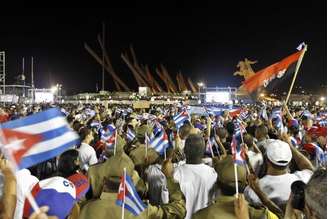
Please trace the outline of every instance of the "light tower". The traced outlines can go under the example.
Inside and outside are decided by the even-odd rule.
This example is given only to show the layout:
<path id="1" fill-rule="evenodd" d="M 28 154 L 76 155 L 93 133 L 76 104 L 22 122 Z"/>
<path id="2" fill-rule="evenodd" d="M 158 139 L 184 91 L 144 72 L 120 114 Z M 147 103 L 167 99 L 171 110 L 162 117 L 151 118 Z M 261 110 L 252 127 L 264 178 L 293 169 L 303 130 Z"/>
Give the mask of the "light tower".
<path id="1" fill-rule="evenodd" d="M 5 53 L 4 51 L 0 51 L 0 85 L 2 82 L 2 94 L 5 94 L 5 89 L 6 73 L 6 66 Z"/>

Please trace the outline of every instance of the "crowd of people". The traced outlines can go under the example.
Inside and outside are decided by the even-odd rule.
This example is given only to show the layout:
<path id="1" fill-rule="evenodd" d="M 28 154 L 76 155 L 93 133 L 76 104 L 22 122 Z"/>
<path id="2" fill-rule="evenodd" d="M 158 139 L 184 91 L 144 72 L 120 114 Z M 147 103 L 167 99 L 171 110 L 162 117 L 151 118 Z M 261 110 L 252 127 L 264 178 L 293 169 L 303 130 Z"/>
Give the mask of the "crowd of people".
<path id="1" fill-rule="evenodd" d="M 238 107 L 238 113 L 230 113 L 228 109 L 214 112 L 209 110 L 202 114 L 188 114 L 188 106 L 182 104 L 157 106 L 152 106 L 148 109 L 135 109 L 131 106 L 93 104 L 37 105 L 20 105 L 3 106 L 0 111 L 0 122 L 3 123 L 25 117 L 53 107 L 60 108 L 70 126 L 80 137 L 80 142 L 58 156 L 37 165 L 13 172 L 8 161 L 2 155 L 0 162 L 0 218 L 7 219 L 31 219 L 52 218 L 89 219 L 122 218 L 122 208 L 117 201 L 123 174 L 129 176 L 142 203 L 139 212 L 123 208 L 125 218 L 222 219 L 284 218 L 289 219 L 295 218 L 320 219 L 327 218 L 327 153 L 326 108 L 317 106 L 295 107 L 285 105 L 276 107 L 259 104 Z M 61 198 L 62 184 L 72 185 L 74 198 Z M 164 147 L 159 150 L 151 145 L 150 141 L 160 135 L 164 141 Z M 45 187 L 50 187 L 59 192 L 45 193 L 39 192 Z M 30 193 L 41 209 L 34 211 Z M 177 116 L 188 115 L 186 119 L 177 121 Z"/>

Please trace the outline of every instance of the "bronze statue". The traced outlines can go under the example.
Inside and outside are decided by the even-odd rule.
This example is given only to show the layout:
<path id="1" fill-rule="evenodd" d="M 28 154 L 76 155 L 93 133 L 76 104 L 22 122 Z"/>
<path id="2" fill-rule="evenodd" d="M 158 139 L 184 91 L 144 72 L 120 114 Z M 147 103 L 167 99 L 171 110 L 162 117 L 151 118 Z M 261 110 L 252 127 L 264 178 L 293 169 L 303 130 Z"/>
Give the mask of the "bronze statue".
<path id="1" fill-rule="evenodd" d="M 252 68 L 251 65 L 257 63 L 257 61 L 252 61 L 245 58 L 244 61 L 239 61 L 236 67 L 240 69 L 233 74 L 235 76 L 240 75 L 238 76 L 243 76 L 246 81 L 249 77 L 250 77 L 254 75 L 255 73 Z"/>

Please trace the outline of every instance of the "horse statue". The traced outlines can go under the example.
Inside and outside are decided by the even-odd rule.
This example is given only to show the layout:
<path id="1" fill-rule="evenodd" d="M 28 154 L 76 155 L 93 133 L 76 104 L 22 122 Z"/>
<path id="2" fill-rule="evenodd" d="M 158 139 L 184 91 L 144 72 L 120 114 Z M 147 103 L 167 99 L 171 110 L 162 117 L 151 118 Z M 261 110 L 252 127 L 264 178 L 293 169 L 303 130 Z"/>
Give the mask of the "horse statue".
<path id="1" fill-rule="evenodd" d="M 240 69 L 233 74 L 235 76 L 240 75 L 238 76 L 243 76 L 245 80 L 246 80 L 255 74 L 255 73 L 252 68 L 251 65 L 257 63 L 257 61 L 252 61 L 245 58 L 244 61 L 239 61 L 236 67 Z"/>

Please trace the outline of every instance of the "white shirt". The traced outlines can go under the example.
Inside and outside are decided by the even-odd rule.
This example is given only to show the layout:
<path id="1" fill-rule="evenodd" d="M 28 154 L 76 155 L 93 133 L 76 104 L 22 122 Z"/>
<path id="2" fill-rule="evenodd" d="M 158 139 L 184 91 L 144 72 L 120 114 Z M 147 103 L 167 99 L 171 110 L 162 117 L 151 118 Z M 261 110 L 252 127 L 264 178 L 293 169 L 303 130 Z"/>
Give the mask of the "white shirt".
<path id="1" fill-rule="evenodd" d="M 23 215 L 24 204 L 26 197 L 27 192 L 31 191 L 35 184 L 36 184 L 40 181 L 34 176 L 30 174 L 32 173 L 27 169 L 22 169 L 16 172 L 17 188 L 17 196 L 16 207 L 15 212 L 14 219 L 21 219 Z"/>
<path id="2" fill-rule="evenodd" d="M 79 156 L 81 164 L 81 168 L 85 170 L 88 170 L 89 166 L 97 163 L 98 162 L 95 150 L 94 149 L 94 148 L 89 145 L 85 143 L 82 143 L 79 149 Z"/>
<path id="3" fill-rule="evenodd" d="M 263 164 L 263 157 L 261 153 L 256 153 L 252 151 L 248 151 L 248 154 L 247 152 L 249 159 L 250 163 L 252 167 L 256 174 L 257 176 L 259 172 L 262 164 Z"/>
<path id="4" fill-rule="evenodd" d="M 217 174 L 213 168 L 208 166 L 204 164 L 186 164 L 179 166 L 175 169 L 174 174 L 174 179 L 179 182 L 181 190 L 186 198 L 186 209 L 187 211 L 185 219 L 191 219 L 193 213 L 208 206 L 211 201 L 214 197 L 215 193 L 214 189 L 217 179 Z"/>
<path id="5" fill-rule="evenodd" d="M 275 176 L 271 175 L 267 175 L 260 179 L 259 180 L 259 187 L 268 197 L 270 199 L 278 205 L 281 206 L 286 204 L 289 198 L 291 191 L 291 184 L 296 181 L 300 180 L 304 182 L 304 183 L 308 183 L 313 173 L 311 170 L 306 169 L 301 171 L 297 171 L 292 174 L 289 173 L 282 175 Z M 246 200 L 253 204 L 253 205 L 257 206 L 261 204 L 260 200 L 253 190 L 248 186 L 245 189 L 244 193 Z"/>

